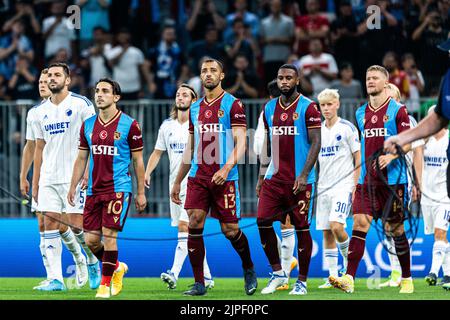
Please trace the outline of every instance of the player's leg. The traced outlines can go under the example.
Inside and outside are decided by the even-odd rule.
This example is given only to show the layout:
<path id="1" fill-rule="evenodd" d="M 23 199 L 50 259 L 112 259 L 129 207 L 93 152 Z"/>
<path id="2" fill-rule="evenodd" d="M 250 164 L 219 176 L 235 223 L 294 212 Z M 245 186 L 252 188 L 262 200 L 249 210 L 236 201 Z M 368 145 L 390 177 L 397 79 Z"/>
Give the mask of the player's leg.
<path id="1" fill-rule="evenodd" d="M 346 190 L 336 190 L 331 198 L 331 209 L 329 217 L 330 229 L 333 234 L 337 244 L 340 252 L 343 258 L 343 267 L 345 271 L 348 263 L 348 249 L 350 240 L 348 235 L 345 229 L 346 225 L 346 221 L 351 209 L 352 205 L 352 190 L 344 191 Z"/>
<path id="2" fill-rule="evenodd" d="M 281 223 L 281 234 L 282 238 L 281 245 L 281 255 L 280 253 L 282 269 L 286 272 L 289 279 L 290 274 L 293 269 L 297 267 L 298 263 L 297 259 L 293 255 L 295 247 L 295 227 L 291 224 L 289 216 L 286 216 L 286 220 L 285 223 Z"/>
<path id="3" fill-rule="evenodd" d="M 385 243 L 387 247 L 387 251 L 390 264 L 391 268 L 391 274 L 389 275 L 389 279 L 385 282 L 380 284 L 380 287 L 397 287 L 400 285 L 401 279 L 401 269 L 400 265 L 395 249 L 395 245 L 393 237 L 386 235 L 386 239 Z"/>
<path id="4" fill-rule="evenodd" d="M 447 232 L 449 223 L 447 219 L 447 205 L 437 205 L 432 207 L 432 211 L 434 232 L 434 241 L 432 259 L 432 264 L 431 268 L 430 273 L 426 278 L 427 283 L 430 285 L 435 285 L 438 277 L 441 266 L 444 272 L 444 278 L 449 275 L 448 270 L 444 270 L 449 268 L 445 265 L 446 252 L 448 247 Z M 448 282 L 449 278 L 443 279 L 442 283 Z M 445 272 L 447 271 L 447 275 Z"/>
<path id="5" fill-rule="evenodd" d="M 34 290 L 43 285 L 47 285 L 49 278 L 49 273 L 50 273 L 48 260 L 46 256 L 45 249 L 45 243 L 44 230 L 45 232 L 44 223 L 44 216 L 40 213 L 36 211 L 35 211 L 38 223 L 38 227 L 40 235 L 40 238 L 39 247 L 43 263 L 46 273 L 46 279 L 40 282 L 37 286 L 33 287 Z"/>
<path id="6" fill-rule="evenodd" d="M 336 241 L 332 231 L 330 230 L 323 230 L 323 241 L 324 259 L 328 268 L 329 272 L 329 276 L 338 277 L 338 250 L 336 245 Z M 330 286 L 326 283 L 318 288 L 327 288 Z"/>

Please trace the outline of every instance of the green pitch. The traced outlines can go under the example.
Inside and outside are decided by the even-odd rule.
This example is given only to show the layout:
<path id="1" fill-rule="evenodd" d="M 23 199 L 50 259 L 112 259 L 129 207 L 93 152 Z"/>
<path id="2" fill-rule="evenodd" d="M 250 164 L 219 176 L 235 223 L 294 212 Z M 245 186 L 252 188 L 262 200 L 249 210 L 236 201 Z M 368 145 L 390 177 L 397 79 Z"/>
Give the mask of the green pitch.
<path id="1" fill-rule="evenodd" d="M 194 282 L 192 278 L 179 279 L 177 289 L 169 291 L 159 278 L 128 278 L 124 277 L 124 289 L 120 295 L 110 299 L 149 300 L 200 300 L 205 299 L 212 300 L 216 299 L 227 300 L 336 300 L 422 300 L 450 300 L 450 291 L 446 291 L 441 287 L 429 287 L 422 278 L 415 279 L 415 293 L 410 295 L 400 295 L 397 288 L 367 289 L 367 279 L 357 279 L 354 294 L 347 294 L 336 289 L 318 289 L 317 287 L 323 283 L 323 279 L 308 279 L 308 296 L 290 296 L 288 291 L 279 291 L 272 295 L 261 295 L 260 290 L 267 284 L 268 278 L 260 278 L 257 292 L 251 296 L 246 295 L 243 288 L 243 278 L 215 278 L 215 287 L 209 290 L 205 297 L 186 297 L 181 294 Z M 41 279 L 36 278 L 0 278 L 0 300 L 93 300 L 97 291 L 89 289 L 88 285 L 81 289 L 76 289 L 60 292 L 47 293 L 31 290 Z M 290 281 L 292 287 L 295 279 Z"/>

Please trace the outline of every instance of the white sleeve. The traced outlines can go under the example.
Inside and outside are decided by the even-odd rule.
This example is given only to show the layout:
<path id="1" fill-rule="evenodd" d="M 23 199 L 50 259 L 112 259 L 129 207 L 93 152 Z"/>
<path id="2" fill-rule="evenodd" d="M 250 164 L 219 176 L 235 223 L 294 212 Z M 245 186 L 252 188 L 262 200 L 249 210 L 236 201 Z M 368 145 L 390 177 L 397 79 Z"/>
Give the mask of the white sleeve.
<path id="1" fill-rule="evenodd" d="M 33 106 L 33 108 L 28 111 L 26 121 L 26 140 L 34 141 L 35 139 L 35 135 L 33 129 L 33 116 L 35 111 Z"/>
<path id="2" fill-rule="evenodd" d="M 87 119 L 95 115 L 96 114 L 95 109 L 91 101 L 89 100 L 88 99 L 89 103 L 86 102 L 86 105 L 83 106 L 81 112 L 82 120 L 83 122 Z"/>
<path id="3" fill-rule="evenodd" d="M 35 139 L 35 140 L 40 139 L 44 139 L 43 131 L 41 126 L 41 122 L 37 119 L 34 119 L 36 120 L 32 122 L 32 126 Z"/>
<path id="4" fill-rule="evenodd" d="M 347 141 L 350 147 L 352 154 L 357 151 L 359 151 L 361 147 L 360 143 L 359 136 L 357 129 L 355 127 L 353 130 L 349 128 L 348 130 L 347 137 Z"/>
<path id="5" fill-rule="evenodd" d="M 259 118 L 258 117 L 258 122 L 254 137 L 253 150 L 255 154 L 259 156 L 261 154 L 264 141 L 264 135 L 265 131 L 264 129 L 263 112 L 261 112 Z"/>
<path id="6" fill-rule="evenodd" d="M 140 65 L 144 63 L 145 59 L 143 54 L 141 50 L 136 48 L 136 56 L 137 64 Z"/>
<path id="7" fill-rule="evenodd" d="M 107 59 L 110 60 L 115 58 L 121 53 L 123 49 L 119 46 L 117 46 L 115 47 L 108 50 L 107 51 L 105 46 L 105 49 L 104 54 Z"/>
<path id="8" fill-rule="evenodd" d="M 47 32 L 51 25 L 53 21 L 54 21 L 52 17 L 47 17 L 49 18 L 44 19 L 42 25 L 42 33 L 43 33 Z"/>
<path id="9" fill-rule="evenodd" d="M 338 69 L 336 61 L 332 55 L 330 53 L 329 58 L 330 63 L 329 66 L 329 72 L 338 73 Z"/>
<path id="10" fill-rule="evenodd" d="M 154 149 L 164 151 L 168 150 L 167 149 L 164 139 L 164 123 L 159 129 L 158 134 L 157 141 L 156 141 Z"/>

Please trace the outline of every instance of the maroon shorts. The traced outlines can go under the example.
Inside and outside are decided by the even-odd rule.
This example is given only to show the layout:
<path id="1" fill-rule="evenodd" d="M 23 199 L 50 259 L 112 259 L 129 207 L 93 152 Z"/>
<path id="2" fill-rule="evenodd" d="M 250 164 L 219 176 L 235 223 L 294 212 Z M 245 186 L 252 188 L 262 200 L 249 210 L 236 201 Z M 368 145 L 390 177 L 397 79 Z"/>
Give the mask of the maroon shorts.
<path id="1" fill-rule="evenodd" d="M 394 222 L 402 222 L 404 218 L 404 210 L 408 204 L 407 197 L 407 187 L 404 183 L 396 186 L 390 186 L 397 194 L 398 198 L 394 196 L 388 187 L 384 185 L 375 185 L 370 187 L 366 184 L 357 184 L 355 192 L 355 196 L 353 204 L 353 214 L 366 214 L 371 216 L 376 219 L 382 218 L 387 221 Z M 385 208 L 388 204 L 390 208 Z"/>
<path id="2" fill-rule="evenodd" d="M 100 230 L 104 227 L 121 231 L 123 229 L 130 205 L 131 197 L 132 199 L 131 193 L 118 192 L 116 193 L 103 194 L 97 195 L 87 196 L 83 216 L 83 229 L 89 231 Z"/>
<path id="3" fill-rule="evenodd" d="M 208 179 L 193 178 L 189 176 L 187 184 L 187 191 L 185 204 L 184 208 L 187 210 L 192 209 L 200 209 L 208 213 L 211 208 L 211 216 L 224 223 L 237 223 L 240 218 L 240 198 L 239 185 L 237 180 L 233 181 L 227 181 L 222 185 L 218 185 Z"/>
<path id="4" fill-rule="evenodd" d="M 305 227 L 309 226 L 308 216 L 312 190 L 312 185 L 308 184 L 305 190 L 296 194 L 293 193 L 293 184 L 287 184 L 268 180 L 264 180 L 260 191 L 260 195 L 258 205 L 258 219 L 273 221 L 280 221 L 285 224 L 286 216 L 290 215 L 290 223 L 297 227 Z"/>

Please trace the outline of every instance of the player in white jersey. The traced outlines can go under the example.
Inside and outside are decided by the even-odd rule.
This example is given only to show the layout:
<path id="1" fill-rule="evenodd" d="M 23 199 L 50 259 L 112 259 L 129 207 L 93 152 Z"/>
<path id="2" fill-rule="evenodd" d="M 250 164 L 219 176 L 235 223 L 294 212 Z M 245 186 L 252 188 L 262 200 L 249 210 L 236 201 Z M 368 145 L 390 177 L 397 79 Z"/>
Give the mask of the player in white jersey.
<path id="1" fill-rule="evenodd" d="M 412 172 L 411 164 L 413 165 L 416 173 L 416 184 L 420 186 L 421 182 L 423 162 L 423 146 L 425 143 L 423 139 L 416 141 L 411 144 L 411 149 L 406 155 L 408 167 L 408 198 L 411 200 L 410 207 L 417 206 L 420 197 L 420 193 L 416 186 L 413 186 L 411 176 L 409 172 Z M 388 255 L 391 268 L 391 272 L 387 281 L 380 284 L 379 287 L 399 287 L 401 282 L 401 267 L 398 258 L 396 254 L 395 245 L 393 238 L 387 235 L 385 243 L 387 247 Z M 396 85 L 389 83 L 386 88 L 387 94 L 400 103 L 401 99 L 401 95 L 400 91 Z M 391 154 L 380 156 L 380 168 L 383 168 L 389 164 L 396 157 Z M 410 124 L 411 128 L 417 126 L 417 121 L 409 114 Z"/>
<path id="2" fill-rule="evenodd" d="M 295 241 L 295 228 L 290 222 L 290 217 L 288 214 L 285 223 L 280 223 L 281 229 L 281 241 L 277 233 L 276 235 L 278 248 L 282 269 L 289 278 L 293 269 L 297 267 L 299 261 L 294 257 Z M 258 121 L 257 127 L 255 131 L 253 145 L 253 150 L 257 156 L 261 156 L 265 135 L 265 131 L 263 117 L 263 112 L 261 111 Z M 269 93 L 270 99 L 278 97 L 281 95 L 280 89 L 278 87 L 276 78 L 267 84 L 267 89 Z M 278 287 L 277 290 L 289 290 L 289 283 L 287 283 Z"/>
<path id="3" fill-rule="evenodd" d="M 338 246 L 343 259 L 344 270 L 346 268 L 349 243 L 349 237 L 345 230 L 347 217 L 351 209 L 353 195 L 360 171 L 359 167 L 361 159 L 359 135 L 355 126 L 350 122 L 339 117 L 337 113 L 340 106 L 338 89 L 324 89 L 318 96 L 321 112 L 325 119 L 321 129 L 321 150 L 318 157 L 319 169 L 318 192 L 316 214 L 316 230 L 323 230 L 323 237 L 324 259 L 328 267 L 330 276 L 338 277 Z M 322 289 L 333 288 L 328 280 L 322 285 L 318 287 Z"/>
<path id="4" fill-rule="evenodd" d="M 158 136 L 154 149 L 148 160 L 145 177 L 145 186 L 150 189 L 151 175 L 157 166 L 164 151 L 167 151 L 170 164 L 169 189 L 169 194 L 174 183 L 180 165 L 182 161 L 183 153 L 188 141 L 189 134 L 188 130 L 189 123 L 188 121 L 190 105 L 197 100 L 197 96 L 193 88 L 186 84 L 182 84 L 178 89 L 176 93 L 175 104 L 169 118 L 163 122 L 159 129 Z M 181 185 L 180 198 L 184 204 L 178 205 L 170 201 L 171 226 L 178 227 L 178 243 L 175 252 L 174 260 L 172 268 L 160 274 L 161 279 L 167 284 L 169 289 L 175 289 L 178 277 L 188 253 L 187 243 L 189 218 L 187 212 L 184 208 L 187 184 L 187 175 Z M 211 289 L 214 285 L 205 254 L 204 265 L 205 286 Z"/>
<path id="5" fill-rule="evenodd" d="M 78 198 L 75 207 L 70 206 L 67 201 L 67 197 L 74 163 L 78 153 L 79 133 L 83 121 L 95 114 L 95 110 L 91 102 L 86 98 L 68 91 L 68 86 L 70 82 L 70 69 L 65 63 L 54 63 L 48 67 L 48 86 L 52 94 L 37 110 L 33 125 L 36 141 L 32 193 L 39 210 L 44 213 L 44 235 L 45 253 L 49 263 L 49 281 L 47 285 L 38 288 L 43 291 L 65 291 L 66 287 L 63 280 L 61 258 L 62 249 L 59 231 L 61 214 L 66 213 L 70 225 L 74 234 L 66 243 L 69 249 L 74 255 L 74 261 L 76 265 L 76 280 L 75 287 L 79 288 L 85 285 L 89 278 L 91 288 L 97 288 L 100 283 L 100 275 L 99 262 L 84 242 L 84 234 L 82 230 L 82 214 L 84 206 L 85 194 L 81 187 L 77 192 Z M 87 256 L 87 261 L 81 250 L 78 244 L 82 246 Z"/>
<path id="6" fill-rule="evenodd" d="M 450 211 L 450 200 L 447 194 L 446 183 L 447 178 L 446 173 L 448 162 L 446 151 L 449 143 L 449 130 L 444 128 L 427 140 L 424 149 L 424 166 L 422 178 L 422 193 L 421 202 L 424 224 L 424 233 L 427 235 L 434 234 L 434 242 L 432 256 L 432 263 L 429 274 L 425 279 L 428 284 L 433 286 L 436 285 L 439 272 L 442 267 L 444 277 L 441 284 L 448 290 L 450 289 L 450 246 L 447 239 L 447 232 L 449 227 Z M 428 112 L 434 109 L 434 105 Z"/>

